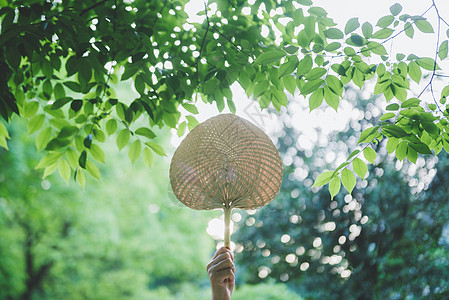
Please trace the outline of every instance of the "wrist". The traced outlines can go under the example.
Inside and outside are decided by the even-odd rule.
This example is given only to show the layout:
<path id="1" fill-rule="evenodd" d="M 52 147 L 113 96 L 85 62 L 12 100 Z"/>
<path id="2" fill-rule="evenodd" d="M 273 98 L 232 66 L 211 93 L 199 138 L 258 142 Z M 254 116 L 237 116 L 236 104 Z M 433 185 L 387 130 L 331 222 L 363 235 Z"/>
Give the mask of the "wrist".
<path id="1" fill-rule="evenodd" d="M 221 288 L 212 288 L 212 295 L 211 300 L 230 300 L 232 292 L 230 290 Z"/>

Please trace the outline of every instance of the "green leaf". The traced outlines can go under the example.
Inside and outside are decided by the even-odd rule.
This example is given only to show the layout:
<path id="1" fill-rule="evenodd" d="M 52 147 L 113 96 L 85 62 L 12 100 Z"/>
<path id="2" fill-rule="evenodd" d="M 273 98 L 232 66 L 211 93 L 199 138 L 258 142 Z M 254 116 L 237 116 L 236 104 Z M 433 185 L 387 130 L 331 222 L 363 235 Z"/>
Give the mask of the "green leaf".
<path id="1" fill-rule="evenodd" d="M 338 42 L 333 42 L 329 44 L 324 48 L 325 51 L 332 52 L 340 48 L 341 46 L 342 45 Z"/>
<path id="2" fill-rule="evenodd" d="M 89 63 L 87 59 L 82 59 L 79 61 L 80 63 L 78 75 L 78 78 L 81 84 L 84 86 L 88 83 L 92 77 L 92 67 L 90 63 Z"/>
<path id="3" fill-rule="evenodd" d="M 321 78 L 311 81 L 309 81 L 306 83 L 304 85 L 301 89 L 301 94 L 304 95 L 310 94 L 316 90 L 326 82 L 322 79 Z"/>
<path id="4" fill-rule="evenodd" d="M 81 100 L 73 100 L 71 103 L 70 109 L 71 108 L 74 112 L 78 112 L 81 109 L 83 105 L 83 101 Z"/>
<path id="5" fill-rule="evenodd" d="M 415 23 L 414 23 L 419 30 L 424 33 L 434 33 L 433 27 L 432 26 L 427 20 L 419 19 L 420 20 L 416 20 Z"/>
<path id="6" fill-rule="evenodd" d="M 387 111 L 394 111 L 399 109 L 400 108 L 399 104 L 395 103 L 388 105 L 386 108 Z"/>
<path id="7" fill-rule="evenodd" d="M 51 109 L 54 110 L 56 110 L 62 107 L 66 104 L 72 101 L 74 99 L 71 97 L 62 97 L 57 100 L 51 105 Z"/>
<path id="8" fill-rule="evenodd" d="M 56 85 L 54 87 L 54 93 L 55 99 L 58 99 L 66 97 L 65 89 L 61 83 L 56 83 Z"/>
<path id="9" fill-rule="evenodd" d="M 269 82 L 265 79 L 256 84 L 254 90 L 254 95 L 255 97 L 259 97 L 265 93 L 268 90 L 269 86 Z"/>
<path id="10" fill-rule="evenodd" d="M 400 141 L 400 139 L 392 137 L 388 138 L 388 139 L 386 147 L 389 154 L 393 153 L 396 149 Z"/>
<path id="11" fill-rule="evenodd" d="M 402 6 L 398 3 L 396 3 L 390 7 L 390 11 L 393 16 L 397 16 L 402 10 Z"/>
<path id="12" fill-rule="evenodd" d="M 352 46 L 356 46 L 360 47 L 364 45 L 365 45 L 366 41 L 363 37 L 357 34 L 352 34 L 349 39 L 346 40 L 347 43 Z"/>
<path id="13" fill-rule="evenodd" d="M 130 78 L 135 75 L 138 71 L 140 69 L 136 66 L 131 64 L 126 64 L 125 66 L 125 70 L 122 75 L 120 80 L 123 81 L 124 81 Z"/>
<path id="14" fill-rule="evenodd" d="M 441 60 L 444 60 L 448 55 L 448 40 L 444 40 L 446 41 L 443 41 L 439 48 L 439 50 L 438 55 Z"/>
<path id="15" fill-rule="evenodd" d="M 91 134 L 87 135 L 85 139 L 84 138 L 83 143 L 86 148 L 90 148 L 92 144 L 93 136 L 94 135 Z"/>
<path id="16" fill-rule="evenodd" d="M 364 22 L 362 26 L 362 32 L 365 38 L 371 38 L 373 33 L 373 26 L 368 22 Z"/>
<path id="17" fill-rule="evenodd" d="M 369 147 L 366 147 L 363 151 L 364 156 L 367 160 L 373 164 L 374 164 L 375 159 L 377 155 L 376 154 L 375 150 Z"/>
<path id="18" fill-rule="evenodd" d="M 199 113 L 197 107 L 195 105 L 187 103 L 183 103 L 182 105 L 184 108 L 185 109 L 189 112 L 193 114 L 197 114 Z"/>
<path id="19" fill-rule="evenodd" d="M 45 119 L 45 118 L 44 114 L 40 114 L 35 116 L 28 122 L 28 134 L 31 134 L 35 132 L 41 128 L 44 123 Z"/>
<path id="20" fill-rule="evenodd" d="M 416 163 L 418 157 L 418 153 L 413 148 L 409 147 L 408 148 L 407 154 L 407 158 L 410 162 L 415 163 Z"/>
<path id="21" fill-rule="evenodd" d="M 58 166 L 58 164 L 56 163 L 50 166 L 45 168 L 43 174 L 42 179 L 44 179 L 48 176 L 52 174 L 56 169 Z"/>
<path id="22" fill-rule="evenodd" d="M 327 104 L 331 107 L 336 111 L 337 111 L 339 104 L 339 96 L 338 96 L 331 91 L 328 86 L 324 86 L 324 98 Z"/>
<path id="23" fill-rule="evenodd" d="M 8 132 L 7 129 L 4 124 L 0 121 L 0 137 L 3 137 L 9 139 L 10 137 Z"/>
<path id="24" fill-rule="evenodd" d="M 386 15 L 388 16 L 381 17 L 378 21 L 376 25 L 377 26 L 383 28 L 385 28 L 389 26 L 394 20 L 394 16 L 390 15 Z"/>
<path id="25" fill-rule="evenodd" d="M 308 81 L 312 81 L 316 79 L 321 78 L 325 73 L 326 75 L 327 71 L 325 68 L 319 67 L 315 67 L 317 68 L 313 68 L 307 75 L 306 73 L 306 77 Z"/>
<path id="26" fill-rule="evenodd" d="M 362 160 L 358 158 L 354 158 L 354 159 L 352 162 L 353 168 L 355 173 L 363 179 L 364 179 L 368 170 L 367 166 Z"/>
<path id="27" fill-rule="evenodd" d="M 310 0 L 297 0 L 298 3 L 305 6 L 309 6 L 313 5 L 313 2 Z"/>
<path id="28" fill-rule="evenodd" d="M 61 159 L 59 162 L 59 167 L 58 165 L 59 172 L 62 178 L 68 183 L 68 182 L 70 178 L 71 173 L 71 169 L 69 164 L 65 159 Z"/>
<path id="29" fill-rule="evenodd" d="M 339 96 L 341 96 L 343 92 L 343 85 L 342 83 L 336 76 L 332 75 L 328 75 L 326 78 L 326 82 L 331 91 L 335 94 Z"/>
<path id="30" fill-rule="evenodd" d="M 34 116 L 37 112 L 39 107 L 39 102 L 37 101 L 31 101 L 27 103 L 26 104 L 22 113 L 22 117 L 23 116 L 27 118 Z"/>
<path id="31" fill-rule="evenodd" d="M 140 135 L 146 137 L 150 139 L 152 139 L 156 137 L 156 135 L 153 131 L 146 127 L 141 127 L 135 131 L 135 134 Z"/>
<path id="32" fill-rule="evenodd" d="M 149 142 L 144 143 L 149 147 L 157 154 L 161 156 L 168 156 L 165 153 L 165 152 L 161 146 L 153 142 L 149 141 Z"/>
<path id="33" fill-rule="evenodd" d="M 184 136 L 183 135 L 185 131 L 186 125 L 187 125 L 186 121 L 184 121 L 180 124 L 179 125 L 177 131 L 177 133 L 178 137 Z"/>
<path id="34" fill-rule="evenodd" d="M 289 54 L 293 54 L 297 53 L 297 52 L 299 49 L 299 47 L 294 46 L 290 45 L 283 48 L 283 50 L 287 52 Z"/>
<path id="35" fill-rule="evenodd" d="M 128 156 L 132 164 L 139 158 L 141 151 L 141 142 L 138 140 L 136 140 L 130 145 L 128 153 Z"/>
<path id="36" fill-rule="evenodd" d="M 349 56 L 353 56 L 356 55 L 356 51 L 351 47 L 345 47 L 343 51 L 344 51 L 345 55 Z"/>
<path id="37" fill-rule="evenodd" d="M 299 63 L 297 70 L 297 76 L 299 76 L 308 73 L 312 68 L 313 64 L 313 60 L 311 56 L 309 55 L 305 55 L 304 57 Z"/>
<path id="38" fill-rule="evenodd" d="M 286 56 L 286 53 L 284 51 L 278 50 L 280 51 L 270 51 L 264 52 L 258 56 L 254 62 L 254 64 L 262 64 L 264 65 L 272 63 L 276 61 L 285 56 Z"/>
<path id="39" fill-rule="evenodd" d="M 408 73 L 411 79 L 418 83 L 420 82 L 422 76 L 422 72 L 417 62 L 413 61 L 411 61 L 408 66 Z"/>
<path id="40" fill-rule="evenodd" d="M 283 63 L 280 67 L 278 73 L 279 78 L 281 78 L 286 75 L 291 74 L 294 72 L 297 67 L 299 63 L 298 57 L 296 55 L 292 55 L 291 57 L 290 55 L 286 62 Z"/>
<path id="41" fill-rule="evenodd" d="M 71 139 L 67 138 L 61 138 L 58 137 L 54 138 L 46 145 L 45 150 L 50 150 L 48 151 L 55 150 L 68 146 L 71 142 Z"/>
<path id="42" fill-rule="evenodd" d="M 348 156 L 347 160 L 349 160 L 353 157 L 357 155 L 359 152 L 360 154 L 360 150 L 357 149 L 357 150 L 352 151 L 350 155 Z"/>
<path id="43" fill-rule="evenodd" d="M 389 112 L 384 114 L 383 114 L 379 120 L 382 121 L 384 121 L 392 118 L 396 116 L 396 114 L 391 112 Z"/>
<path id="44" fill-rule="evenodd" d="M 76 56 L 70 56 L 65 65 L 67 73 L 67 77 L 69 77 L 78 72 L 79 66 L 78 60 Z"/>
<path id="45" fill-rule="evenodd" d="M 78 157 L 79 157 L 76 151 L 69 147 L 66 151 L 66 156 L 69 163 L 72 169 L 76 169 L 78 166 Z"/>
<path id="46" fill-rule="evenodd" d="M 417 64 L 421 67 L 427 70 L 432 71 L 435 69 L 435 70 L 439 70 L 440 68 L 435 62 L 432 58 L 427 57 L 423 57 L 416 60 Z"/>
<path id="47" fill-rule="evenodd" d="M 154 159 L 153 155 L 150 149 L 145 147 L 143 151 L 143 159 L 145 163 L 148 167 L 151 167 Z"/>
<path id="48" fill-rule="evenodd" d="M 75 172 L 76 179 L 84 189 L 85 185 L 85 176 L 82 170 L 83 169 L 80 169 Z"/>
<path id="49" fill-rule="evenodd" d="M 118 133 L 117 137 L 116 142 L 119 149 L 120 150 L 124 148 L 128 143 L 130 138 L 130 131 L 127 129 L 123 129 Z"/>
<path id="50" fill-rule="evenodd" d="M 345 187 L 349 194 L 351 194 L 356 184 L 356 178 L 353 172 L 347 169 L 343 169 L 341 173 L 341 180 L 344 187 Z"/>
<path id="51" fill-rule="evenodd" d="M 319 7 L 312 7 L 308 9 L 308 11 L 309 13 L 318 17 L 323 17 L 327 15 L 327 13 L 323 8 Z"/>
<path id="52" fill-rule="evenodd" d="M 355 17 L 350 19 L 346 23 L 344 31 L 346 35 L 352 32 L 358 28 L 359 28 L 360 24 L 357 17 Z"/>
<path id="53" fill-rule="evenodd" d="M 78 160 L 79 166 L 85 169 L 86 167 L 87 156 L 87 152 L 84 150 L 83 150 Z"/>
<path id="54" fill-rule="evenodd" d="M 367 46 L 369 50 L 378 55 L 386 55 L 388 54 L 385 48 L 382 44 L 375 42 L 370 41 L 370 42 L 367 43 Z M 381 65 L 383 65 L 382 63 Z"/>
<path id="55" fill-rule="evenodd" d="M 138 74 L 135 78 L 134 82 L 134 86 L 137 92 L 141 95 L 145 94 L 145 82 L 142 75 L 140 74 Z"/>
<path id="56" fill-rule="evenodd" d="M 406 141 L 401 141 L 398 145 L 396 149 L 395 154 L 396 158 L 401 161 L 407 156 L 407 150 L 408 146 Z"/>
<path id="57" fill-rule="evenodd" d="M 419 153 L 424 154 L 433 154 L 432 152 L 426 144 L 422 143 L 410 143 L 409 146 Z"/>
<path id="58" fill-rule="evenodd" d="M 0 147 L 4 148 L 5 150 L 9 150 L 6 138 L 4 136 L 0 136 Z"/>
<path id="59" fill-rule="evenodd" d="M 333 178 L 334 172 L 335 171 L 326 171 L 322 173 L 321 173 L 317 178 L 312 186 L 313 187 L 318 187 L 322 186 L 326 184 Z"/>
<path id="60" fill-rule="evenodd" d="M 341 188 L 341 182 L 339 177 L 335 177 L 330 181 L 329 186 L 329 190 L 331 197 L 332 200 L 336 194 L 337 195 Z"/>
<path id="61" fill-rule="evenodd" d="M 67 82 L 62 83 L 69 88 L 71 90 L 75 92 L 80 93 L 82 92 L 82 89 L 79 83 L 71 81 L 67 81 Z"/>
<path id="62" fill-rule="evenodd" d="M 86 164 L 86 169 L 90 175 L 97 179 L 100 179 L 100 173 L 98 169 L 95 164 L 91 163 L 93 162 L 88 161 Z"/>
<path id="63" fill-rule="evenodd" d="M 404 30 L 406 34 L 409 38 L 413 38 L 414 34 L 414 29 L 411 23 L 408 22 L 404 24 Z"/>
<path id="64" fill-rule="evenodd" d="M 186 118 L 188 122 L 188 127 L 189 131 L 193 130 L 199 123 L 197 119 L 195 117 L 191 116 L 186 116 Z"/>
<path id="65" fill-rule="evenodd" d="M 324 33 L 325 37 L 331 39 L 342 39 L 344 36 L 343 32 L 339 29 L 337 28 L 330 28 L 324 31 Z"/>
<path id="66" fill-rule="evenodd" d="M 419 104 L 421 101 L 417 98 L 411 98 L 407 100 L 401 104 L 401 108 L 406 108 L 415 107 L 419 106 Z"/>
<path id="67" fill-rule="evenodd" d="M 105 163 L 105 155 L 102 149 L 98 145 L 94 144 L 92 144 L 90 148 L 90 153 L 91 153 L 93 158 L 99 162 L 104 163 Z"/>
<path id="68" fill-rule="evenodd" d="M 392 29 L 388 28 L 384 28 L 378 31 L 373 34 L 372 38 L 377 39 L 385 39 L 391 36 L 391 34 L 395 31 Z"/>
<path id="69" fill-rule="evenodd" d="M 37 169 L 45 168 L 54 164 L 63 156 L 63 154 L 59 152 L 50 152 L 43 157 L 41 159 L 37 165 L 36 168 Z"/>
<path id="70" fill-rule="evenodd" d="M 283 83 L 286 89 L 287 89 L 293 96 L 296 89 L 296 81 L 294 77 L 290 75 L 287 75 L 283 77 Z"/>
<path id="71" fill-rule="evenodd" d="M 359 139 L 357 143 L 358 144 L 369 142 L 373 139 L 373 137 L 378 135 L 379 126 L 374 126 L 376 127 L 371 127 L 364 130 L 361 134 Z"/>
<path id="72" fill-rule="evenodd" d="M 229 109 L 231 113 L 235 114 L 236 112 L 236 107 L 232 99 L 229 98 L 228 97 L 226 102 Z"/>
<path id="73" fill-rule="evenodd" d="M 205 82 L 205 83 L 203 87 L 203 92 L 208 95 L 214 94 L 214 93 L 218 88 L 220 83 L 217 78 L 212 78 Z"/>
<path id="74" fill-rule="evenodd" d="M 407 133 L 400 127 L 396 125 L 387 123 L 387 125 L 384 125 L 382 129 L 382 134 L 386 135 L 388 137 L 392 137 L 401 138 L 407 135 Z"/>
<path id="75" fill-rule="evenodd" d="M 117 129 L 117 121 L 114 119 L 109 119 L 106 123 L 106 131 L 108 135 L 112 135 Z"/>
<path id="76" fill-rule="evenodd" d="M 310 111 L 312 111 L 317 108 L 322 104 L 324 97 L 323 90 L 324 89 L 320 88 L 317 90 L 310 96 L 309 101 L 309 107 Z"/>

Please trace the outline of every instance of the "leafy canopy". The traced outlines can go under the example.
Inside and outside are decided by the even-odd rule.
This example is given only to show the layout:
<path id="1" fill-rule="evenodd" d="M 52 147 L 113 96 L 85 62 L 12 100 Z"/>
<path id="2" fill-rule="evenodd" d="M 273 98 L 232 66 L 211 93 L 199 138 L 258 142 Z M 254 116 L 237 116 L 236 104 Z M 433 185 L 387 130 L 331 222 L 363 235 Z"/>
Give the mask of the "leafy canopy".
<path id="1" fill-rule="evenodd" d="M 340 100 L 349 84 L 363 88 L 369 82 L 375 82 L 373 94 L 383 95 L 386 101 L 385 113 L 360 135 L 358 148 L 337 169 L 323 173 L 316 179 L 315 186 L 329 185 L 332 196 L 339 192 L 341 184 L 351 192 L 355 175 L 364 178 L 367 172 L 366 164 L 375 162 L 377 152 L 369 149 L 381 139 L 388 139 L 388 151 L 401 160 L 406 159 L 415 162 L 419 154 L 437 155 L 443 148 L 449 153 L 448 114 L 446 98 L 449 94 L 449 84 L 438 95 L 433 86 L 438 78 L 446 76 L 437 63 L 447 59 L 449 33 L 446 22 L 433 1 L 418 15 L 408 15 L 400 4 L 395 4 L 374 25 L 352 17 L 341 29 L 329 16 L 324 8 L 314 6 L 311 0 L 284 1 L 258 0 L 250 2 L 231 0 L 208 1 L 200 15 L 204 17 L 203 23 L 191 23 L 184 9 L 187 1 L 86 1 L 74 0 L 61 2 L 2 1 L 0 48 L 0 117 L 7 122 L 15 115 L 28 119 L 29 134 L 36 134 L 36 149 L 47 153 L 38 164 L 46 176 L 58 169 L 65 179 L 73 177 L 84 185 L 86 172 L 99 179 L 97 164 L 106 160 L 102 147 L 107 135 L 114 135 L 119 150 L 127 149 L 129 158 L 133 163 L 141 156 L 149 166 L 153 160 L 153 154 L 166 155 L 157 143 L 155 127 L 175 128 L 180 136 L 198 124 L 194 116 L 198 112 L 195 105 L 200 97 L 205 102 L 214 103 L 221 112 L 226 105 L 235 113 L 231 85 L 237 82 L 264 110 L 271 105 L 278 110 L 287 105 L 287 95 L 297 92 L 308 100 L 310 111 L 326 104 L 338 111 Z M 412 39 L 417 31 L 428 34 L 434 46 L 434 57 L 419 57 L 411 53 L 398 54 L 393 58 L 387 50 L 390 41 L 402 34 Z M 132 80 L 135 97 L 117 97 L 115 87 L 118 82 Z M 7 148 L 8 131 L 2 122 L 0 126 L 0 146 Z M 428 104 L 422 99 L 426 91 L 430 91 L 433 102 Z M 425 18 L 432 13 L 437 15 L 436 27 Z M 181 111 L 187 112 L 186 118 L 181 118 Z"/>

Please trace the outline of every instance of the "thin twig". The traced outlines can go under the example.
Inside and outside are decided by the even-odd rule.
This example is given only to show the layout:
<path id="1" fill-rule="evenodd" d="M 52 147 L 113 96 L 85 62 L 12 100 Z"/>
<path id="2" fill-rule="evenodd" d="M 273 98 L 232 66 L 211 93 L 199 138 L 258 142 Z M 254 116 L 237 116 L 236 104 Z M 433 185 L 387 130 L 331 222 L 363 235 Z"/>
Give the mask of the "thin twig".
<path id="1" fill-rule="evenodd" d="M 79 15 L 81 16 L 90 10 L 91 10 L 103 4 L 108 1 L 110 0 L 103 0 L 99 2 L 94 4 L 87 8 L 82 10 Z"/>
<path id="2" fill-rule="evenodd" d="M 226 36 L 220 32 L 218 28 L 217 29 L 215 25 L 212 25 L 212 27 L 218 34 L 224 38 L 230 43 L 234 46 L 235 46 L 238 51 L 241 51 L 241 47 L 240 47 L 237 45 L 231 40 Z"/>
<path id="3" fill-rule="evenodd" d="M 197 83 L 197 88 L 199 84 L 199 62 L 201 58 L 202 51 L 204 46 L 207 35 L 209 30 L 210 24 L 208 16 L 207 5 L 205 1 L 204 3 L 205 11 L 207 24 L 206 31 L 202 40 L 202 41 L 197 59 L 196 66 L 197 64 L 197 71 L 196 75 Z"/>
<path id="4" fill-rule="evenodd" d="M 439 50 L 439 45 L 441 29 L 441 18 L 437 7 L 434 0 L 432 0 L 432 6 L 435 10 L 438 18 L 437 33 L 436 48 L 434 59 L 434 64 L 432 73 L 430 79 L 428 83 L 418 96 L 418 98 L 423 94 L 426 89 L 430 86 L 431 93 L 433 100 L 437 107 L 439 111 L 443 114 L 443 112 L 440 107 L 435 97 L 433 87 L 433 80 L 435 76 L 436 72 L 437 64 L 436 60 L 437 61 Z"/>

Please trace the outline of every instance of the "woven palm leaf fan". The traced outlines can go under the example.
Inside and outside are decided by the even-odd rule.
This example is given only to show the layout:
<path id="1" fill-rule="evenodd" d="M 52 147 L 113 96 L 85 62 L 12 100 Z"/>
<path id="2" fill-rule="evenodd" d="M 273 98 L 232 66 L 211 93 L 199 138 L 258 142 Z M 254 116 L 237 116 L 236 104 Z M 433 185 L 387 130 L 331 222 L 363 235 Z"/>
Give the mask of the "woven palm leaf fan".
<path id="1" fill-rule="evenodd" d="M 247 120 L 232 114 L 222 114 L 211 118 L 196 126 L 184 139 L 175 152 L 170 165 L 170 181 L 174 194 L 180 202 L 193 209 L 200 210 L 223 209 L 225 224 L 225 246 L 230 248 L 230 217 L 232 208 L 249 209 L 254 209 L 268 204 L 279 192 L 282 179 L 282 162 L 278 151 L 268 136 L 259 128 Z"/>

